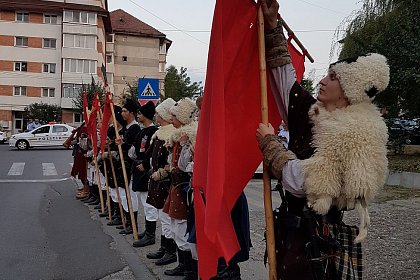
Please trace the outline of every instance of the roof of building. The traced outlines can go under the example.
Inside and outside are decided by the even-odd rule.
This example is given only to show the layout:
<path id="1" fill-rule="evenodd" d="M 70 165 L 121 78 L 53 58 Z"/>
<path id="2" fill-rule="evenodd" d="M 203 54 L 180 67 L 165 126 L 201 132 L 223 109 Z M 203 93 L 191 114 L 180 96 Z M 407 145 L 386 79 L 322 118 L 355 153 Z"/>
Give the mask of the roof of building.
<path id="1" fill-rule="evenodd" d="M 120 9 L 110 12 L 111 24 L 114 33 L 117 34 L 138 35 L 139 36 L 153 37 L 164 38 L 167 36 L 166 35 L 149 25 L 145 23 L 121 9 Z"/>

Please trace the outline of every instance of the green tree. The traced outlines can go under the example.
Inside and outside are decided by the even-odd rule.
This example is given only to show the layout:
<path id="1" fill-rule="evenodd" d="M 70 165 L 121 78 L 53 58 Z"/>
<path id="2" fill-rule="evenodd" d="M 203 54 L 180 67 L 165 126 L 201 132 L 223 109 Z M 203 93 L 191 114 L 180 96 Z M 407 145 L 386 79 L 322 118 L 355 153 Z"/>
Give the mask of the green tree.
<path id="1" fill-rule="evenodd" d="M 343 40 L 341 40 L 342 46 L 339 57 L 342 58 L 351 57 L 372 52 L 380 53 L 386 56 L 390 65 L 391 77 L 389 86 L 383 93 L 379 94 L 375 101 L 380 107 L 385 107 L 388 111 L 390 117 L 403 114 L 409 117 L 420 116 L 420 69 L 419 65 L 420 57 L 420 1 L 416 0 L 363 0 L 363 6 L 354 17 L 343 22 L 343 25 L 347 25 Z M 339 29 L 343 29 L 342 25 Z"/>
<path id="2" fill-rule="evenodd" d="M 61 107 L 57 105 L 52 105 L 44 103 L 40 102 L 42 103 L 35 103 L 31 104 L 24 109 L 25 111 L 31 119 L 37 119 L 43 124 L 50 122 L 57 121 L 61 121 Z"/>
<path id="3" fill-rule="evenodd" d="M 187 73 L 187 68 L 181 67 L 179 72 L 175 66 L 172 65 L 167 68 L 166 72 L 165 81 L 165 97 L 170 97 L 177 101 L 178 100 L 184 97 L 191 97 L 195 94 L 203 95 L 203 89 L 202 82 L 191 82 L 191 80 Z"/>
<path id="4" fill-rule="evenodd" d="M 88 108 L 91 109 L 92 103 L 94 96 L 95 92 L 97 92 L 102 105 L 104 102 L 105 98 L 105 94 L 106 92 L 104 87 L 98 83 L 94 84 L 90 83 L 92 84 L 84 84 L 75 98 L 73 98 L 73 109 L 74 109 L 78 112 L 82 113 L 83 111 L 83 100 L 84 92 L 88 93 L 87 94 Z"/>
<path id="5" fill-rule="evenodd" d="M 133 82 L 128 82 L 126 83 L 127 87 L 124 90 L 124 92 L 122 96 L 121 95 L 121 99 L 123 99 L 121 103 L 124 103 L 125 98 L 129 98 L 137 102 L 138 102 L 138 82 L 136 81 Z"/>
<path id="6" fill-rule="evenodd" d="M 302 87 L 306 89 L 309 93 L 314 94 L 315 91 L 314 82 L 311 78 L 303 77 L 301 83 L 300 83 Z"/>

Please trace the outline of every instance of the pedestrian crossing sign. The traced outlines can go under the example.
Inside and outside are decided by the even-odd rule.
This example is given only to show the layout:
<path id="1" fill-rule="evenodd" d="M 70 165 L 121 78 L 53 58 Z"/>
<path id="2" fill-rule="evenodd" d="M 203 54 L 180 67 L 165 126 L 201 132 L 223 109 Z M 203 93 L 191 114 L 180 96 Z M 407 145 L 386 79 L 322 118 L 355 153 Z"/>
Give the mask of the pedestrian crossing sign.
<path id="1" fill-rule="evenodd" d="M 141 78 L 139 78 L 138 83 L 138 98 L 141 105 L 145 105 L 148 101 L 152 101 L 156 104 L 159 99 L 159 80 L 157 79 Z"/>

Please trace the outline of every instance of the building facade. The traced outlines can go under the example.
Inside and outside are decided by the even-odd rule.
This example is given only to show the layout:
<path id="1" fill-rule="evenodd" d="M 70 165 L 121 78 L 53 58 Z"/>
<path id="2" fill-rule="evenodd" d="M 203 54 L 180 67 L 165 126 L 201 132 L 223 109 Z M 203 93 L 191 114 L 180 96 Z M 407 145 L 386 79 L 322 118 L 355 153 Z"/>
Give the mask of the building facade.
<path id="1" fill-rule="evenodd" d="M 104 85 L 104 79 L 101 66 L 106 65 L 107 78 L 111 91 L 117 96 L 123 93 L 128 81 L 135 83 L 138 77 L 156 78 L 160 80 L 160 93 L 164 94 L 163 82 L 165 74 L 166 52 L 171 43 L 165 35 L 120 9 L 109 14 L 106 0 L 20 0 L 10 1 L 0 0 L 0 126 L 10 134 L 24 131 L 28 120 L 23 108 L 33 103 L 43 103 L 59 105 L 62 109 L 62 113 L 58 120 L 75 126 L 81 123 L 83 117 L 73 109 L 73 99 L 79 92 L 83 83 L 89 83 L 93 79 Z M 111 23 L 115 25 L 114 32 Z"/>
<path id="2" fill-rule="evenodd" d="M 116 96 L 122 96 L 127 88 L 127 84 L 136 85 L 139 78 L 159 79 L 159 94 L 164 97 L 164 83 L 167 52 L 172 43 L 164 34 L 124 11 L 120 9 L 111 12 L 110 15 L 113 33 L 107 36 L 106 59 L 107 57 L 107 71 L 109 80 L 111 80 L 113 85 L 112 90 Z"/>

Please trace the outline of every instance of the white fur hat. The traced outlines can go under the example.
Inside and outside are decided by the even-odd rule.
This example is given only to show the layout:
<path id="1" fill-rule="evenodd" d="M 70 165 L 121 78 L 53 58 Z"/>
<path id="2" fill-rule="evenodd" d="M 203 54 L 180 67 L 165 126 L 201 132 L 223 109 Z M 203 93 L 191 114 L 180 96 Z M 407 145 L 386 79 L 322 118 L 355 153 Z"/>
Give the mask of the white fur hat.
<path id="1" fill-rule="evenodd" d="M 330 65 L 330 69 L 335 73 L 345 94 L 348 98 L 351 104 L 355 104 L 365 102 L 369 102 L 374 98 L 376 94 L 386 89 L 390 79 L 390 72 L 386 57 L 376 53 L 372 53 L 366 55 L 339 61 Z"/>
<path id="2" fill-rule="evenodd" d="M 172 98 L 168 98 L 166 99 L 156 107 L 156 112 L 161 118 L 167 122 L 170 122 L 171 116 L 170 108 L 175 104 L 175 102 Z"/>
<path id="3" fill-rule="evenodd" d="M 189 124 L 195 119 L 197 112 L 197 107 L 193 101 L 189 98 L 183 98 L 177 102 L 171 107 L 170 112 L 173 115 L 182 123 L 185 125 L 185 124 Z"/>

